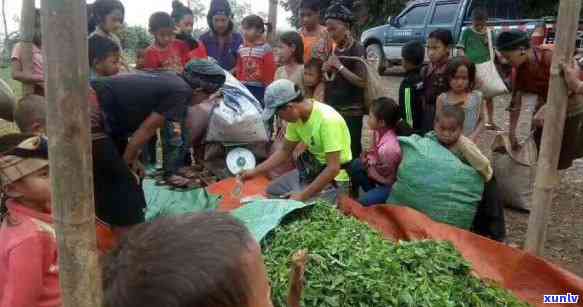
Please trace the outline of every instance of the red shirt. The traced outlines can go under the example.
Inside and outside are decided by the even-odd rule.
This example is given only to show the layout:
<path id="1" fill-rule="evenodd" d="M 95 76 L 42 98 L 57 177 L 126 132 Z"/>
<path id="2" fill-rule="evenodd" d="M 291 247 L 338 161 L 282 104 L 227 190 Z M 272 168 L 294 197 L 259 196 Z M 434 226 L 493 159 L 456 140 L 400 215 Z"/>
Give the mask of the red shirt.
<path id="1" fill-rule="evenodd" d="M 0 228 L 0 307 L 56 307 L 62 305 L 58 276 L 59 272 L 57 253 L 57 246 L 55 232 L 52 225 L 52 219 L 50 215 L 41 213 L 23 206 L 13 201 L 9 201 L 8 206 L 10 218 L 15 224 L 10 226 L 5 218 Z"/>
<path id="2" fill-rule="evenodd" d="M 236 78 L 244 84 L 251 86 L 261 86 L 266 87 L 273 82 L 277 68 L 272 48 L 269 44 L 262 42 L 258 44 L 251 44 L 247 43 L 239 47 L 238 56 L 236 67 Z"/>
<path id="3" fill-rule="evenodd" d="M 197 48 L 192 50 L 188 55 L 188 60 L 201 59 L 207 59 L 208 57 L 208 53 L 205 45 L 200 41 L 198 42 L 198 46 Z"/>
<path id="4" fill-rule="evenodd" d="M 161 48 L 154 44 L 146 49 L 144 57 L 144 69 L 155 70 L 172 70 L 178 72 L 182 72 L 185 64 L 189 61 L 188 55 L 190 51 L 185 42 L 178 40 L 174 40 L 170 45 L 165 48 Z"/>
<path id="5" fill-rule="evenodd" d="M 535 58 L 533 61 L 529 60 L 518 67 L 516 69 L 513 82 L 514 90 L 526 93 L 530 93 L 538 95 L 546 100 L 548 94 L 550 75 L 550 69 L 552 61 L 553 52 L 550 48 L 533 47 Z"/>

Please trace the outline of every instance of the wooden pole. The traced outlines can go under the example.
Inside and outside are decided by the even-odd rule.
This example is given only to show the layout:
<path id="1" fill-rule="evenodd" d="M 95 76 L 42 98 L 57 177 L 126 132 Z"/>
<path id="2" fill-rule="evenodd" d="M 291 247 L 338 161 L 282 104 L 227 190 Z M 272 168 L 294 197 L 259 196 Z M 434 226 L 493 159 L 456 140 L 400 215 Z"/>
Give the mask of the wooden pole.
<path id="1" fill-rule="evenodd" d="M 269 0 L 269 4 L 268 23 L 272 26 L 271 30 L 268 34 L 268 39 L 270 42 L 274 42 L 276 38 L 277 28 L 277 22 L 278 4 L 278 0 Z"/>
<path id="2" fill-rule="evenodd" d="M 568 92 L 566 84 L 561 74 L 560 63 L 571 59 L 574 51 L 581 5 L 581 0 L 561 0 L 557 24 L 557 37 L 551 69 L 551 75 L 549 92 L 544 123 L 543 133 L 533 198 L 533 204 L 529 219 L 525 249 L 540 256 L 543 252 L 547 226 L 547 219 L 550 214 L 555 189 L 559 185 L 558 166 L 560 152 L 562 143 L 568 98 Z"/>
<path id="3" fill-rule="evenodd" d="M 21 27 L 20 31 L 21 39 L 20 41 L 22 49 L 21 61 L 24 74 L 25 73 L 31 75 L 33 67 L 33 40 L 35 32 L 35 25 L 36 21 L 35 14 L 35 0 L 22 0 L 21 21 Z M 22 83 L 22 91 L 24 96 L 34 93 L 34 85 Z"/>
<path id="4" fill-rule="evenodd" d="M 88 112 L 88 78 L 89 74 L 88 61 L 86 5 L 85 1 L 73 0 L 42 0 L 44 69 L 45 73 L 47 108 L 47 124 L 49 140 L 49 157 L 51 173 L 53 214 L 57 236 L 60 269 L 59 273 L 64 307 L 102 307 L 102 290 L 101 275 L 98 269 L 98 256 L 96 243 L 95 214 L 93 202 L 93 187 L 92 158 L 89 117 Z"/>

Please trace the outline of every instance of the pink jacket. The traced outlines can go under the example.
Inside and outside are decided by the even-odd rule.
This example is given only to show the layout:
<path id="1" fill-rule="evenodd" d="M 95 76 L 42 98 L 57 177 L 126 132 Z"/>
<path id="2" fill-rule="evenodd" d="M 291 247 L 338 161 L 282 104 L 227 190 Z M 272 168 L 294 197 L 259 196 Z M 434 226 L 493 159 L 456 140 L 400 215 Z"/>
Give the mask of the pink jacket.
<path id="1" fill-rule="evenodd" d="M 390 129 L 383 131 L 374 131 L 374 143 L 371 149 L 367 154 L 367 159 L 369 168 L 374 167 L 378 174 L 389 181 L 391 184 L 395 182 L 398 168 L 402 159 L 402 154 L 396 133 L 394 129 Z"/>
<path id="2" fill-rule="evenodd" d="M 56 238 L 51 216 L 25 207 L 13 201 L 9 201 L 8 206 L 11 224 L 5 218 L 0 227 L 0 307 L 57 307 L 62 305 L 58 276 L 59 269 L 58 264 Z"/>

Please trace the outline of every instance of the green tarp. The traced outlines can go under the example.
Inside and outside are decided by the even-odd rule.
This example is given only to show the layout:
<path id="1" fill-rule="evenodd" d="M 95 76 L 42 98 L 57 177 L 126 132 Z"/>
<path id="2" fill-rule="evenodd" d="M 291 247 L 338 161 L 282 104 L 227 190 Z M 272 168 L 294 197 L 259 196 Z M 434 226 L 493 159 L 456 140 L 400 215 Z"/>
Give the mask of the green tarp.
<path id="1" fill-rule="evenodd" d="M 164 186 L 157 186 L 154 180 L 146 179 L 143 184 L 143 188 L 145 195 L 147 205 L 146 214 L 146 220 L 151 221 L 161 217 L 201 212 L 211 212 L 217 210 L 221 198 L 207 193 L 206 189 L 197 189 L 189 191 L 177 191 L 171 190 Z M 264 200 L 255 200 L 231 212 L 234 216 L 240 220 L 246 225 L 253 236 L 259 242 L 271 231 L 279 225 L 285 216 L 299 209 L 310 206 L 301 202 L 277 199 L 266 199 Z"/>
<path id="2" fill-rule="evenodd" d="M 285 216 L 297 210 L 310 206 L 310 204 L 289 200 L 283 200 L 267 199 L 265 200 L 257 200 L 249 203 L 244 206 L 233 211 L 232 214 L 246 225 L 254 237 L 259 242 L 271 231 L 279 225 Z"/>
<path id="3" fill-rule="evenodd" d="M 155 180 L 147 179 L 142 183 L 147 205 L 146 214 L 146 220 L 150 221 L 163 216 L 171 216 L 190 213 L 203 212 L 208 212 L 217 210 L 221 198 L 210 194 L 204 189 L 196 189 L 189 191 L 179 191 L 171 190 L 167 187 L 163 186 L 157 186 Z"/>

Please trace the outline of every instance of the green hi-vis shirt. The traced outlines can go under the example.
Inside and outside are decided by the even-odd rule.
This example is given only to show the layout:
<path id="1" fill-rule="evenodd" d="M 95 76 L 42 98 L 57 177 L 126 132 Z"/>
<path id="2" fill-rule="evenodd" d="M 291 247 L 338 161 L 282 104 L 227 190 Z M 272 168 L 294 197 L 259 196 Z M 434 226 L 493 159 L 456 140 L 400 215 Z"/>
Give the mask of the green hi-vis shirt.
<path id="1" fill-rule="evenodd" d="M 298 143 L 300 142 L 308 145 L 308 149 L 322 165 L 327 165 L 327 153 L 340 152 L 340 163 L 344 164 L 352 161 L 351 144 L 351 139 L 348 127 L 343 117 L 334 109 L 328 105 L 314 101 L 311 115 L 307 122 L 300 121 L 288 124 L 285 137 L 289 141 Z M 340 174 L 334 179 L 337 181 L 348 181 L 349 177 L 343 169 Z"/>
<path id="2" fill-rule="evenodd" d="M 486 62 L 490 60 L 490 55 L 488 43 L 487 34 L 485 33 L 477 33 L 474 29 L 470 27 L 465 29 L 462 34 L 460 41 L 457 46 L 459 48 L 463 48 L 465 55 L 472 63 L 476 64 L 480 64 Z"/>

